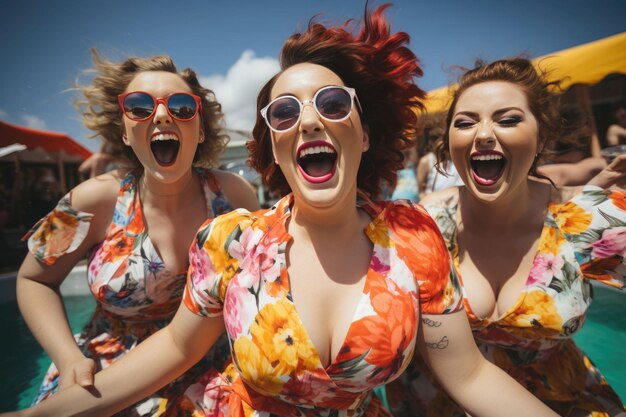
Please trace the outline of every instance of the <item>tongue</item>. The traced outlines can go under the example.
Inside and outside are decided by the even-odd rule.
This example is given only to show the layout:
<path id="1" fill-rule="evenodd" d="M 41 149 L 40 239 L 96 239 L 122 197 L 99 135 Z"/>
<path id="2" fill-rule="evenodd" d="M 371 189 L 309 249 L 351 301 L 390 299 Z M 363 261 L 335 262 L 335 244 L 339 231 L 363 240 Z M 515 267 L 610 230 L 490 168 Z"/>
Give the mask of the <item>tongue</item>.
<path id="1" fill-rule="evenodd" d="M 180 145 L 178 141 L 172 140 L 163 140 L 159 141 L 155 141 L 151 142 L 151 149 L 155 158 L 159 164 L 164 165 L 168 165 L 172 164 L 175 160 L 177 156 Z"/>
<path id="2" fill-rule="evenodd" d="M 306 157 L 300 164 L 304 170 L 307 174 L 313 177 L 320 177 L 326 175 L 332 171 L 334 164 L 334 158 L 327 154 L 318 154 Z"/>
<path id="3" fill-rule="evenodd" d="M 497 161 L 485 161 L 475 162 L 473 165 L 474 171 L 478 177 L 489 180 L 497 178 L 500 174 L 503 167 L 503 163 L 499 160 Z"/>
<path id="4" fill-rule="evenodd" d="M 304 164 L 303 168 L 307 174 L 313 177 L 320 177 L 325 175 L 331 172 L 333 166 L 330 161 L 326 160 L 327 161 L 321 161 L 309 162 Z"/>

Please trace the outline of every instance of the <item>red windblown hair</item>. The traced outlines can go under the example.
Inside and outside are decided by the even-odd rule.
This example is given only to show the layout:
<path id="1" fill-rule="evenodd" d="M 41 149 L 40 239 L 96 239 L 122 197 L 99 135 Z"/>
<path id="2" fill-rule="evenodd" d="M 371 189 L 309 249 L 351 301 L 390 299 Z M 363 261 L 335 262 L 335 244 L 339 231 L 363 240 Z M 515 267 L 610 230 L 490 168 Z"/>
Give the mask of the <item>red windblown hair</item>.
<path id="1" fill-rule="evenodd" d="M 406 32 L 390 33 L 389 24 L 382 12 L 391 5 L 383 4 L 372 13 L 366 8 L 363 21 L 357 35 L 353 19 L 340 26 L 327 27 L 313 19 L 304 33 L 295 33 L 288 38 L 281 51 L 280 62 L 282 71 L 298 63 L 311 63 L 321 65 L 335 72 L 346 85 L 355 89 L 363 110 L 362 119 L 365 129 L 369 131 L 370 148 L 363 156 L 358 173 L 357 184 L 360 189 L 374 196 L 378 194 L 383 181 L 393 186 L 396 182 L 396 171 L 402 167 L 403 156 L 401 151 L 411 143 L 414 137 L 418 111 L 423 109 L 422 100 L 426 95 L 415 83 L 414 78 L 423 75 L 415 54 L 407 47 L 409 36 Z M 261 174 L 264 183 L 273 191 L 283 195 L 291 191 L 279 167 L 275 164 L 272 152 L 270 131 L 259 111 L 269 103 L 271 90 L 281 72 L 268 81 L 260 91 L 257 101 L 257 117 L 253 132 L 253 138 L 247 145 L 250 153 L 249 164 Z"/>

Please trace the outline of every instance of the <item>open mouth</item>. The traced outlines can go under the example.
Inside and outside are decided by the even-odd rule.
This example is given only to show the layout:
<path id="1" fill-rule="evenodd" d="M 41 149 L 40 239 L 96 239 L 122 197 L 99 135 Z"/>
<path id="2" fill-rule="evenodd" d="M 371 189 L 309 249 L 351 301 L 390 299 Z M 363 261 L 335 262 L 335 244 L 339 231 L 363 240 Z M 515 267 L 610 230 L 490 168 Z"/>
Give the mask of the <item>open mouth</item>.
<path id="1" fill-rule="evenodd" d="M 156 133 L 151 138 L 150 143 L 150 147 L 156 161 L 162 166 L 171 166 L 176 160 L 180 146 L 179 138 L 174 133 Z"/>
<path id="2" fill-rule="evenodd" d="M 507 162 L 506 158 L 501 153 L 495 152 L 491 152 L 487 153 L 472 153 L 470 163 L 473 177 L 479 185 L 489 186 L 496 183 L 502 175 Z"/>
<path id="3" fill-rule="evenodd" d="M 297 157 L 297 163 L 301 173 L 306 180 L 313 183 L 321 183 L 329 180 L 333 175 L 336 168 L 337 154 L 333 147 L 327 143 L 322 141 L 305 142 L 298 150 Z"/>

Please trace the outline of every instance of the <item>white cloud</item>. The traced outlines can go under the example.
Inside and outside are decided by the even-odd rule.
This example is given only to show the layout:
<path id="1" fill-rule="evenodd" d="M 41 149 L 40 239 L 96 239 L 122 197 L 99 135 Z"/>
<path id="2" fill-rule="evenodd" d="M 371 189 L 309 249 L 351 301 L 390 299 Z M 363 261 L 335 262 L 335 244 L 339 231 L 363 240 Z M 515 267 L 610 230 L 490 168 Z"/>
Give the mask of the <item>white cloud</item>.
<path id="1" fill-rule="evenodd" d="M 46 122 L 42 119 L 36 116 L 27 114 L 23 114 L 20 119 L 25 123 L 27 127 L 35 129 L 45 130 L 46 128 Z"/>
<path id="2" fill-rule="evenodd" d="M 8 119 L 8 113 L 5 111 L 1 109 L 0 110 L 0 118 L 7 119 Z"/>
<path id="3" fill-rule="evenodd" d="M 233 129 L 252 130 L 256 117 L 256 101 L 258 93 L 263 85 L 275 74 L 279 71 L 279 64 L 277 59 L 269 57 L 256 57 L 253 50 L 245 50 L 239 59 L 228 71 L 226 75 L 216 74 L 200 78 L 201 84 L 210 89 L 216 94 L 217 99 L 222 105 L 222 110 L 225 115 L 227 128 Z"/>

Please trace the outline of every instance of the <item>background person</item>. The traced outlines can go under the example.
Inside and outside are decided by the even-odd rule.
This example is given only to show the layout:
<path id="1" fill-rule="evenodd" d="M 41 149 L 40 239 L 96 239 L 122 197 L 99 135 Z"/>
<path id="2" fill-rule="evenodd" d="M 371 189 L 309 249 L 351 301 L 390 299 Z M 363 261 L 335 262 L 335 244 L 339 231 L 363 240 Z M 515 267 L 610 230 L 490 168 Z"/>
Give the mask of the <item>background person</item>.
<path id="1" fill-rule="evenodd" d="M 537 173 L 547 177 L 557 186 L 575 186 L 584 185 L 607 166 L 606 160 L 601 156 L 598 137 L 592 132 L 589 122 L 579 107 L 571 105 L 561 105 L 559 109 L 557 123 L 561 124 L 555 137 L 546 142 L 541 154 L 542 156 L 538 161 Z"/>
<path id="2" fill-rule="evenodd" d="M 417 168 L 417 177 L 419 193 L 421 198 L 433 192 L 439 191 L 462 184 L 462 181 L 454 165 L 449 159 L 441 162 L 437 161 L 437 156 L 435 151 L 442 141 L 444 130 L 437 126 L 431 126 L 426 129 L 426 138 L 427 142 L 426 149 L 427 153 L 420 158 Z"/>
<path id="3" fill-rule="evenodd" d="M 60 184 L 53 172 L 51 168 L 43 167 L 45 168 L 40 168 L 37 176 L 32 185 L 29 195 L 31 222 L 34 222 L 47 214 L 51 210 L 54 208 L 57 202 L 62 195 Z"/>
<path id="4" fill-rule="evenodd" d="M 403 199 L 409 200 L 416 203 L 419 202 L 419 197 L 417 177 L 417 151 L 416 144 L 411 142 L 407 149 L 403 150 L 403 158 L 404 156 L 403 168 L 397 171 L 397 182 L 391 197 L 392 200 Z"/>
<path id="5" fill-rule="evenodd" d="M 607 146 L 614 146 L 622 144 L 626 144 L 626 101 L 620 101 L 613 105 L 613 115 L 615 119 L 615 123 L 609 126 L 607 133 Z"/>

